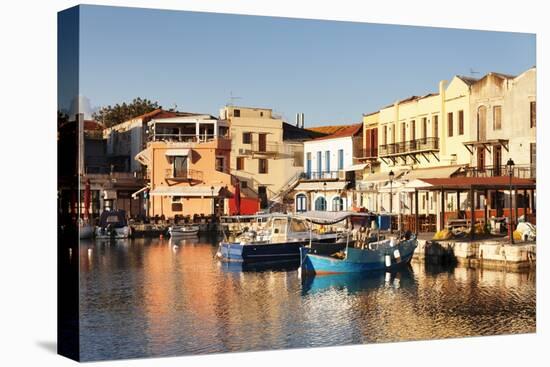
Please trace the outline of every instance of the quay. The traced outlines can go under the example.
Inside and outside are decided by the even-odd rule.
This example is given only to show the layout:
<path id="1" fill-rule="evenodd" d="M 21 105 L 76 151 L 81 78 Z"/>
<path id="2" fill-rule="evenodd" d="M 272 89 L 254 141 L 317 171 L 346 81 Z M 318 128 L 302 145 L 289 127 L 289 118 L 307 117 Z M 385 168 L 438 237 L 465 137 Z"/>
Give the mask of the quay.
<path id="1" fill-rule="evenodd" d="M 517 242 L 513 244 L 509 243 L 507 238 L 499 238 L 477 239 L 472 241 L 468 239 L 432 240 L 430 235 L 426 233 L 420 235 L 418 239 L 418 246 L 413 256 L 413 261 L 429 263 L 442 264 L 455 263 L 464 266 L 478 268 L 513 271 L 521 271 L 536 268 L 536 245 L 534 241 Z"/>

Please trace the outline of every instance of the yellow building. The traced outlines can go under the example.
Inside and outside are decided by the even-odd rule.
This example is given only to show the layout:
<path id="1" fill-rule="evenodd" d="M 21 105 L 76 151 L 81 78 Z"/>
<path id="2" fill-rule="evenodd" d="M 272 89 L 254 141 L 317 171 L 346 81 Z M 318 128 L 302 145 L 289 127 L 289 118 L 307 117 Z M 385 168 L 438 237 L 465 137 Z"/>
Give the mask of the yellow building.
<path id="1" fill-rule="evenodd" d="M 147 176 L 149 183 L 148 216 L 163 216 L 167 218 L 178 216 L 208 215 L 213 214 L 220 215 L 228 212 L 228 199 L 233 191 L 229 169 L 229 161 L 231 149 L 231 143 L 228 137 L 229 129 L 228 123 L 208 115 L 198 115 L 194 116 L 178 117 L 151 120 L 148 124 L 149 133 L 147 147 L 136 156 L 136 160 L 147 167 Z"/>
<path id="2" fill-rule="evenodd" d="M 233 106 L 227 106 L 220 110 L 220 118 L 230 122 L 231 150 L 231 159 L 230 166 L 231 172 L 241 183 L 241 195 L 245 198 L 254 198 L 258 200 L 260 209 L 266 209 L 282 203 L 287 193 L 297 184 L 299 176 L 303 171 L 303 141 L 315 136 L 315 133 L 303 129 L 303 118 L 294 125 L 288 124 L 279 116 L 274 115 L 271 109 Z"/>

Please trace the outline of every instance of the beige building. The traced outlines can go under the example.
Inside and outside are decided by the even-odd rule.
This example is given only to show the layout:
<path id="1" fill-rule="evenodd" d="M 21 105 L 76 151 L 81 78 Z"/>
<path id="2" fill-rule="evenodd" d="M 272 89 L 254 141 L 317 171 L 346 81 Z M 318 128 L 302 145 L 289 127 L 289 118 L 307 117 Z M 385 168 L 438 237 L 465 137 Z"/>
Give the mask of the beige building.
<path id="1" fill-rule="evenodd" d="M 149 184 L 148 216 L 161 216 L 172 218 L 179 216 L 210 215 L 220 215 L 228 213 L 228 199 L 233 191 L 229 167 L 231 147 L 228 122 L 206 115 L 154 119 L 148 122 L 148 147 L 136 156 L 136 160 L 147 167 L 147 176 Z"/>
<path id="2" fill-rule="evenodd" d="M 266 209 L 282 203 L 287 192 L 294 186 L 303 170 L 303 141 L 315 136 L 315 133 L 303 129 L 303 117 L 294 125 L 284 122 L 282 118 L 274 114 L 271 109 L 262 108 L 227 106 L 220 110 L 220 118 L 230 122 L 231 150 L 230 172 L 240 181 L 242 200 L 257 199 L 259 209 Z M 248 214 L 253 208 L 249 205 Z M 245 208 L 241 208 L 241 213 Z"/>

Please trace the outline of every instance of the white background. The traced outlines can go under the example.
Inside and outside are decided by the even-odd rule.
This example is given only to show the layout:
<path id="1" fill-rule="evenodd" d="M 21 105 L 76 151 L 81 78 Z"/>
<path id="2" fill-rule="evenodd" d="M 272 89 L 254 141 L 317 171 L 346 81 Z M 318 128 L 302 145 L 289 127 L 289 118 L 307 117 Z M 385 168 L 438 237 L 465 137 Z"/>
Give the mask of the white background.
<path id="1" fill-rule="evenodd" d="M 70 365 L 74 363 L 55 354 L 56 326 L 56 221 L 55 217 L 56 167 L 55 163 L 56 121 L 56 12 L 78 3 L 73 1 L 27 1 L 5 0 L 0 3 L 0 150 L 0 216 L 0 336 L 0 364 L 5 366 L 20 365 Z M 115 365 L 166 366 L 174 365 L 277 366 L 292 364 L 338 366 L 351 363 L 355 365 L 395 364 L 432 366 L 487 365 L 512 366 L 548 363 L 549 328 L 548 321 L 548 266 L 549 226 L 544 225 L 548 212 L 547 177 L 545 160 L 548 150 L 544 136 L 548 136 L 547 108 L 548 73 L 549 13 L 542 1 L 472 1 L 468 0 L 450 1 L 376 1 L 376 5 L 342 0 L 334 1 L 254 1 L 237 0 L 225 1 L 159 1 L 92 1 L 97 4 L 118 5 L 324 19 L 351 20 L 386 23 L 529 32 L 537 33 L 538 113 L 538 216 L 539 228 L 537 282 L 537 335 L 490 337 L 314 349 L 123 361 L 102 363 L 106 366 Z"/>

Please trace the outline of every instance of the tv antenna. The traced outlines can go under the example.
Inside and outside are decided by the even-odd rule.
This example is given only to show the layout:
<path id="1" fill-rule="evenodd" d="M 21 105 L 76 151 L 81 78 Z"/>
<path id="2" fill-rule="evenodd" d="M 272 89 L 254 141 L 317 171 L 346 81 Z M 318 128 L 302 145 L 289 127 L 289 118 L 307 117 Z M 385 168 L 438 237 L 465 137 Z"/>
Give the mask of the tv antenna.
<path id="1" fill-rule="evenodd" d="M 230 95 L 229 99 L 228 106 L 232 106 L 234 105 L 234 101 L 238 99 L 242 99 L 242 97 L 234 96 L 232 91 L 230 91 Z"/>
<path id="2" fill-rule="evenodd" d="M 470 68 L 470 73 L 473 77 L 475 75 L 473 74 L 478 74 L 480 73 L 476 71 L 472 68 Z"/>

